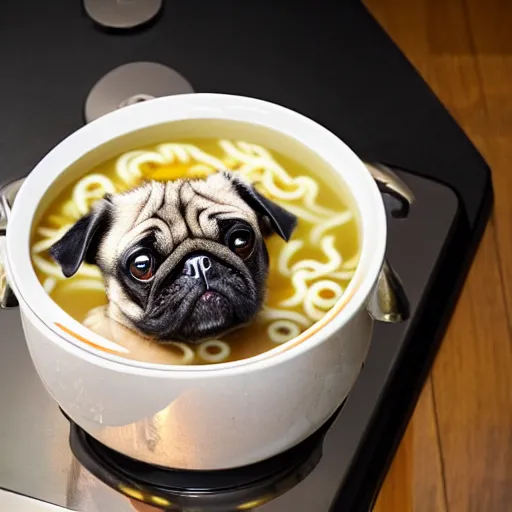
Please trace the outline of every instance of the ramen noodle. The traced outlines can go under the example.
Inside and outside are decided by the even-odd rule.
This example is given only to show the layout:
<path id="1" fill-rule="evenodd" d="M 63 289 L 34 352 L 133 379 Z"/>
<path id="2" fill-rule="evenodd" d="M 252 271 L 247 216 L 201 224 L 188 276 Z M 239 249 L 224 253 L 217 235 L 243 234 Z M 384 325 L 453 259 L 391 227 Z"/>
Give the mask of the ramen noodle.
<path id="1" fill-rule="evenodd" d="M 202 139 L 180 142 L 166 143 L 127 152 L 99 166 L 67 188 L 51 203 L 36 226 L 31 248 L 32 261 L 41 284 L 54 301 L 66 312 L 92 330 L 129 349 L 125 357 L 150 362 L 174 364 L 212 364 L 242 359 L 260 354 L 296 337 L 324 317 L 342 296 L 355 271 L 359 258 L 359 238 L 357 222 L 346 193 L 332 188 L 327 184 L 328 176 L 319 176 L 299 163 L 258 145 L 243 141 Z M 259 192 L 297 216 L 298 226 L 288 244 L 277 236 L 268 237 L 267 244 L 270 260 L 267 297 L 264 307 L 255 321 L 215 340 L 208 340 L 196 345 L 177 343 L 160 343 L 124 332 L 120 325 L 99 333 L 97 315 L 105 314 L 106 297 L 101 274 L 96 266 L 84 263 L 71 279 L 64 278 L 60 268 L 49 256 L 48 250 L 79 218 L 88 213 L 94 203 L 108 193 L 124 192 L 149 179 L 163 181 L 186 178 L 197 179 L 205 178 L 218 170 L 226 170 L 240 175 L 253 184 Z"/>

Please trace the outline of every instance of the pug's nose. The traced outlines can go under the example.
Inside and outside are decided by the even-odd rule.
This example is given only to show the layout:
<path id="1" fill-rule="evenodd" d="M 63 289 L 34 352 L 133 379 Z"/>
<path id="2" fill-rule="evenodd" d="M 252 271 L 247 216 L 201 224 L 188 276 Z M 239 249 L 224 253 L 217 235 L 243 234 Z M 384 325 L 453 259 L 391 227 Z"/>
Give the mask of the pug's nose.
<path id="1" fill-rule="evenodd" d="M 196 255 L 191 257 L 186 260 L 184 265 L 183 274 L 196 279 L 202 278 L 208 287 L 208 281 L 206 275 L 208 271 L 212 266 L 211 260 L 208 256 L 204 255 Z"/>

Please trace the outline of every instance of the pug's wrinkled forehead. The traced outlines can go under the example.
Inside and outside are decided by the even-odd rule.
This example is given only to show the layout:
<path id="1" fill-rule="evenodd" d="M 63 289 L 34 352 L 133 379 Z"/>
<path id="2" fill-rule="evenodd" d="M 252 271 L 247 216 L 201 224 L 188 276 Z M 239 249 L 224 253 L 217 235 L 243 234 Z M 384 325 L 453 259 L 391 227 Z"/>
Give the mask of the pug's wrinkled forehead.
<path id="1" fill-rule="evenodd" d="M 197 238 L 215 240 L 219 239 L 221 222 L 235 219 L 245 221 L 256 233 L 260 233 L 261 224 L 255 211 L 240 195 L 240 181 L 234 182 L 226 173 L 217 173 L 204 180 L 182 180 L 164 183 L 152 181 L 134 190 L 110 198 L 110 224 L 109 229 L 100 246 L 97 257 L 107 271 L 126 250 L 151 233 L 154 237 L 155 247 L 163 253 L 170 253 L 188 238 Z"/>

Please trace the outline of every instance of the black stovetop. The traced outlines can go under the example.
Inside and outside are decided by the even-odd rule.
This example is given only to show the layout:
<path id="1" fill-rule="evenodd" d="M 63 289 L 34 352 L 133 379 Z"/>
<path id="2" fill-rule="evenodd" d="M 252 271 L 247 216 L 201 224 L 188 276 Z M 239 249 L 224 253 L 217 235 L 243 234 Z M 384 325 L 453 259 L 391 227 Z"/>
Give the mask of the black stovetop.
<path id="1" fill-rule="evenodd" d="M 364 159 L 383 162 L 408 171 L 401 174 L 418 198 L 407 220 L 389 219 L 390 228 L 388 254 L 410 295 L 413 315 L 405 325 L 378 325 L 367 363 L 348 400 L 324 438 L 322 458 L 306 478 L 282 496 L 261 507 L 261 511 L 368 510 L 380 484 L 416 400 L 488 216 L 492 196 L 489 171 L 485 163 L 436 98 L 358 1 L 320 1 L 291 4 L 285 0 L 259 2 L 180 0 L 166 2 L 160 15 L 146 26 L 126 31 L 100 29 L 88 16 L 78 0 L 56 0 L 27 4 L 12 0 L 3 1 L 0 16 L 0 60 L 3 69 L 0 84 L 0 168 L 5 182 L 26 174 L 49 149 L 84 122 L 84 104 L 91 88 L 110 70 L 133 61 L 155 61 L 175 69 L 188 80 L 196 92 L 222 92 L 252 96 L 283 104 L 320 122 L 347 142 Z M 32 411 L 11 411 L 0 420 L 1 447 L 0 487 L 62 505 L 70 505 L 69 488 L 70 454 L 67 445 L 67 425 L 50 399 L 45 395 L 28 360 L 17 318 L 11 312 L 0 315 L 2 330 L 10 335 L 0 343 L 0 408 L 8 410 L 15 394 L 19 401 L 38 403 Z M 23 454 L 29 448 L 40 457 L 28 469 Z M 59 451 L 58 464 L 50 455 L 57 445 Z M 51 434 L 40 426 L 56 425 Z"/>

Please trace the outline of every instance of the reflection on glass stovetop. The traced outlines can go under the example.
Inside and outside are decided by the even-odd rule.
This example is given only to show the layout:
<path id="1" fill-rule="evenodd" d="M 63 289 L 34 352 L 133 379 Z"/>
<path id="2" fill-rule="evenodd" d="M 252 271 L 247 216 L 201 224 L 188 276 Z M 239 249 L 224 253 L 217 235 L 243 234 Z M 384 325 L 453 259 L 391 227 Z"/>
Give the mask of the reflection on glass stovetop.
<path id="1" fill-rule="evenodd" d="M 84 466 L 73 455 L 69 445 L 70 425 L 42 386 L 30 360 L 24 341 L 17 311 L 1 311 L 0 318 L 2 337 L 0 344 L 0 452 L 0 487 L 58 505 L 82 512 L 110 511 L 115 512 L 134 511 L 134 505 L 146 512 L 140 500 L 165 508 L 170 506 L 169 486 L 175 488 L 173 492 L 179 494 L 178 475 L 160 481 L 159 487 L 144 486 L 143 493 L 139 482 L 129 478 L 116 459 L 118 474 L 125 474 L 122 480 L 103 473 L 101 480 L 92 466 L 81 456 Z M 320 443 L 323 434 L 289 459 L 289 467 L 278 461 L 262 470 L 268 485 L 260 485 L 264 478 L 244 477 L 246 485 L 233 488 L 233 479 L 227 486 L 234 508 L 205 508 L 206 503 L 219 504 L 220 500 L 206 492 L 207 482 L 217 478 L 212 475 L 192 489 L 187 489 L 189 507 L 176 510 L 249 510 L 255 506 L 263 512 L 278 512 L 292 510 L 296 512 L 327 511 L 349 468 L 388 377 L 399 354 L 410 325 L 411 321 L 404 324 L 381 324 L 376 326 L 368 359 L 349 397 L 325 435 L 324 443 Z M 414 191 L 417 199 L 406 220 L 389 219 L 389 234 L 388 257 L 401 276 L 411 302 L 412 317 L 420 306 L 427 284 L 457 211 L 457 201 L 454 194 L 445 186 L 405 173 L 399 174 Z M 72 432 L 72 440 L 80 437 L 80 431 Z M 77 453 L 76 442 L 73 451 Z"/>

